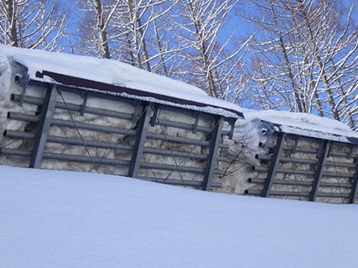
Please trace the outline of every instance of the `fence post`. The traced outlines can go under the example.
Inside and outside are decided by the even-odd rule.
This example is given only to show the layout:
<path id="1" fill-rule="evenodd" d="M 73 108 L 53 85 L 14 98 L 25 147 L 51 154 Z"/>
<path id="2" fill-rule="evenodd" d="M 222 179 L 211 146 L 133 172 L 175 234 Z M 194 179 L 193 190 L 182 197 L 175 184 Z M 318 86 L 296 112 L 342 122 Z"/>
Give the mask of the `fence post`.
<path id="1" fill-rule="evenodd" d="M 206 167 L 203 180 L 202 189 L 202 190 L 206 191 L 210 190 L 211 186 L 212 178 L 215 168 L 218 151 L 221 137 L 224 120 L 222 116 L 220 117 L 216 118 L 214 130 L 213 128 L 212 133 L 209 152 L 206 163 Z"/>
<path id="2" fill-rule="evenodd" d="M 317 168 L 312 186 L 309 198 L 309 201 L 315 201 L 317 196 L 320 182 L 323 175 L 325 163 L 328 155 L 328 153 L 330 150 L 331 142 L 326 140 L 324 140 L 322 145 L 320 154 L 319 155 L 319 159 L 317 164 Z"/>
<path id="3" fill-rule="evenodd" d="M 283 141 L 285 137 L 285 133 L 280 132 L 278 135 L 275 147 L 274 148 L 273 154 L 270 165 L 262 192 L 261 197 L 269 197 L 271 189 L 276 172 L 280 159 L 281 154 L 283 147 Z"/>
<path id="4" fill-rule="evenodd" d="M 55 107 L 56 101 L 58 94 L 56 85 L 51 85 L 46 92 L 46 95 L 43 104 L 39 124 L 37 134 L 35 139 L 30 161 L 29 168 L 40 168 L 43 157 L 44 152 L 51 123 Z"/>
<path id="5" fill-rule="evenodd" d="M 135 143 L 133 147 L 133 151 L 132 156 L 129 167 L 128 174 L 129 177 L 137 177 L 140 166 L 143 153 L 144 149 L 144 146 L 148 130 L 151 115 L 152 109 L 152 104 L 146 104 L 148 105 L 143 105 L 144 111 L 139 120 L 137 126 L 137 130 Z"/>

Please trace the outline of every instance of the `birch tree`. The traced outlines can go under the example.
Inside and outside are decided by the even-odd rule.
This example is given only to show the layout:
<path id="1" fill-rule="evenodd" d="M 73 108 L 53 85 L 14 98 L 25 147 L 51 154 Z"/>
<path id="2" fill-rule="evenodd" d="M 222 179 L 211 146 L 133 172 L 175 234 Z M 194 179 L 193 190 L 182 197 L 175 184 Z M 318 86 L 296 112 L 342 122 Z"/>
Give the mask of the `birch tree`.
<path id="1" fill-rule="evenodd" d="M 31 0 L 0 0 L 0 27 L 3 34 L 0 36 L 0 43 L 3 44 L 12 46 L 32 49 L 35 48 L 39 48 L 45 50 L 50 50 L 60 49 L 61 39 L 63 38 L 66 27 L 65 20 L 66 22 L 67 14 L 61 8 L 60 2 L 56 0 L 39 0 L 35 1 Z"/>

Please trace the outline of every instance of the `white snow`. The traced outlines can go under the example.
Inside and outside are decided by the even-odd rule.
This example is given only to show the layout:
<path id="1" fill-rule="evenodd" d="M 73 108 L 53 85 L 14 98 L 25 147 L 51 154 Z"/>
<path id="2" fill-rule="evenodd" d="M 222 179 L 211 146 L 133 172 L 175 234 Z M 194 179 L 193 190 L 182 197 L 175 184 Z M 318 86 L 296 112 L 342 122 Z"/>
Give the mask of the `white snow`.
<path id="1" fill-rule="evenodd" d="M 358 133 L 353 131 L 345 124 L 336 120 L 305 113 L 294 113 L 290 112 L 269 110 L 265 111 L 259 111 L 244 109 L 244 115 L 246 120 L 253 121 L 258 119 L 275 124 L 280 125 L 279 131 L 287 133 L 311 137 L 316 138 L 325 139 L 343 142 L 349 142 L 347 137 L 358 138 Z M 240 121 L 238 124 L 242 124 Z"/>
<path id="2" fill-rule="evenodd" d="M 317 130 L 323 130 L 323 128 L 327 129 L 328 128 L 336 130 L 345 131 L 350 131 L 349 127 L 345 124 L 336 120 L 331 119 L 317 116 L 315 115 L 304 113 L 295 113 L 282 111 L 268 110 L 263 111 L 245 110 L 245 114 L 247 119 L 259 118 L 262 120 L 280 124 L 284 125 L 288 125 L 300 127 L 314 128 Z"/>
<path id="3" fill-rule="evenodd" d="M 196 267 L 256 267 L 306 267 L 356 267 L 358 257 L 356 253 L 358 210 L 358 205 L 337 205 L 239 196 L 198 191 L 114 176 L 88 173 L 26 169 L 0 166 L 0 216 L 0 266 L 8 268 L 75 267 Z"/>

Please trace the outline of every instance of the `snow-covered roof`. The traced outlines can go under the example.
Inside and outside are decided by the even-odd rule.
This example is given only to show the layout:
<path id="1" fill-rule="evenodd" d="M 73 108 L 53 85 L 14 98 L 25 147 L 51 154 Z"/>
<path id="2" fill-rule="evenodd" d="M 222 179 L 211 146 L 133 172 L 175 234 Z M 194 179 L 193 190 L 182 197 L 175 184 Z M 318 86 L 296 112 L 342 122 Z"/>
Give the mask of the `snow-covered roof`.
<path id="1" fill-rule="evenodd" d="M 273 124 L 275 131 L 315 138 L 340 142 L 358 144 L 358 133 L 352 130 L 345 124 L 336 120 L 305 113 L 296 113 L 281 111 L 275 111 L 271 110 L 265 111 L 257 111 L 245 109 L 243 112 L 247 120 L 252 120 L 256 119 Z"/>
<path id="2" fill-rule="evenodd" d="M 105 59 L 61 53 L 54 53 L 36 50 L 23 49 L 0 45 L 0 52 L 17 62 L 27 67 L 30 80 L 58 84 L 90 90 L 105 92 L 105 93 L 144 100 L 173 106 L 177 106 L 208 113 L 221 115 L 226 117 L 241 118 L 243 117 L 240 107 L 234 104 L 208 96 L 203 90 L 185 83 L 162 76 L 151 73 L 146 71 L 118 61 Z"/>

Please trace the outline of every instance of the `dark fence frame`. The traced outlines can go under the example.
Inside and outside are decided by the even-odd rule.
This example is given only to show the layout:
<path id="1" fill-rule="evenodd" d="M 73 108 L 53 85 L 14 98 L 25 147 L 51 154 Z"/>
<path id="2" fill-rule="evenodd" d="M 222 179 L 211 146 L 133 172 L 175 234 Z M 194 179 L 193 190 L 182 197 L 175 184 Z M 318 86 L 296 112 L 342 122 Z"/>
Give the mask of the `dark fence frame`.
<path id="1" fill-rule="evenodd" d="M 30 168 L 41 168 L 41 164 L 44 159 L 51 159 L 59 161 L 68 161 L 82 163 L 91 163 L 95 165 L 119 165 L 128 168 L 128 177 L 138 178 L 168 184 L 189 186 L 207 191 L 214 187 L 220 187 L 221 183 L 212 183 L 213 174 L 223 174 L 223 171 L 217 169 L 217 162 L 228 160 L 224 157 L 219 156 L 219 149 L 228 147 L 223 141 L 222 136 L 232 137 L 235 122 L 239 117 L 231 117 L 172 106 L 160 103 L 142 100 L 138 96 L 134 98 L 111 94 L 105 91 L 101 92 L 90 90 L 76 86 L 61 85 L 41 82 L 30 80 L 24 87 L 21 95 L 12 94 L 10 99 L 20 105 L 27 104 L 37 106 L 41 115 L 18 113 L 9 111 L 8 120 L 17 120 L 37 125 L 37 133 L 29 133 L 24 131 L 5 130 L 3 135 L 13 140 L 31 140 L 34 144 L 31 150 L 23 150 L 0 147 L 0 156 L 18 156 L 28 158 Z M 104 148 L 131 151 L 132 155 L 130 160 L 112 159 L 106 159 L 79 155 L 57 154 L 46 151 L 46 142 L 69 145 Z M 51 126 L 57 126 L 103 132 L 129 135 L 135 137 L 134 146 L 118 143 L 109 143 L 101 141 L 88 140 L 54 136 L 49 135 Z M 82 115 L 89 113 L 100 116 L 113 117 L 135 122 L 135 129 L 120 129 L 91 124 L 84 122 L 74 122 L 54 118 L 55 109 L 67 110 Z M 207 154 L 199 154 L 145 147 L 146 139 L 155 139 L 184 144 L 190 144 L 207 148 Z M 191 131 L 195 133 L 199 131 L 209 133 L 206 140 L 199 140 L 182 138 L 149 132 L 149 127 L 154 125 L 168 126 Z M 197 159 L 204 162 L 202 168 L 186 166 L 155 163 L 147 163 L 143 161 L 143 154 L 152 154 L 161 156 L 178 157 Z M 198 181 L 192 181 L 153 177 L 139 177 L 139 169 L 156 169 L 170 172 L 184 172 L 201 175 L 202 179 Z M 98 109 L 87 107 L 87 102 L 90 97 L 94 98 L 115 100 L 118 104 L 125 103 L 134 106 L 134 113 L 125 113 L 103 109 Z M 165 120 L 158 120 L 157 115 L 159 110 L 168 110 L 179 115 L 190 112 L 195 120 L 195 124 L 188 124 Z M 64 91 L 81 96 L 83 100 L 82 105 L 59 102 L 59 97 Z M 38 90 L 45 90 L 45 98 L 27 96 L 28 86 L 33 86 Z M 212 122 L 212 129 L 198 125 L 199 118 Z M 231 126 L 229 131 L 222 129 L 225 121 Z M 90 87 L 94 84 L 85 84 Z M 199 104 L 203 107 L 206 104 Z"/>
<path id="2" fill-rule="evenodd" d="M 265 154 L 256 155 L 256 158 L 260 160 L 262 164 L 261 166 L 253 166 L 252 169 L 258 172 L 259 177 L 265 176 L 265 179 L 257 178 L 249 178 L 248 182 L 257 186 L 256 189 L 246 190 L 244 194 L 265 197 L 276 197 L 289 199 L 298 197 L 302 200 L 311 201 L 317 201 L 318 196 L 330 199 L 340 199 L 344 203 L 348 203 L 353 204 L 357 202 L 358 174 L 358 156 L 357 151 L 358 145 L 353 143 L 348 143 L 323 139 L 302 136 L 289 133 L 275 132 L 272 136 Z M 294 164 L 311 165 L 315 170 L 288 169 L 280 168 L 280 166 L 288 162 Z M 309 188 L 311 189 L 300 192 L 274 189 L 275 185 Z M 298 141 L 304 141 L 312 144 L 316 144 L 317 149 L 313 150 L 308 149 L 298 148 Z M 305 176 L 306 180 L 298 180 L 290 179 L 284 180 L 278 178 L 279 173 L 284 176 L 295 175 Z M 295 154 L 311 155 L 316 154 L 316 160 L 294 157 Z M 348 172 L 329 172 L 324 170 L 330 167 L 342 168 Z M 346 159 L 346 163 L 335 162 L 329 157 L 340 157 Z M 321 188 L 339 189 L 342 193 L 326 192 L 322 191 Z M 334 144 L 338 148 L 348 148 L 349 153 L 343 153 L 338 151 L 333 148 Z M 290 147 L 284 143 L 290 140 Z M 338 182 L 332 182 L 332 178 L 336 178 Z M 325 181 L 324 178 L 331 178 L 331 181 Z M 339 180 L 346 180 L 341 184 Z"/>

